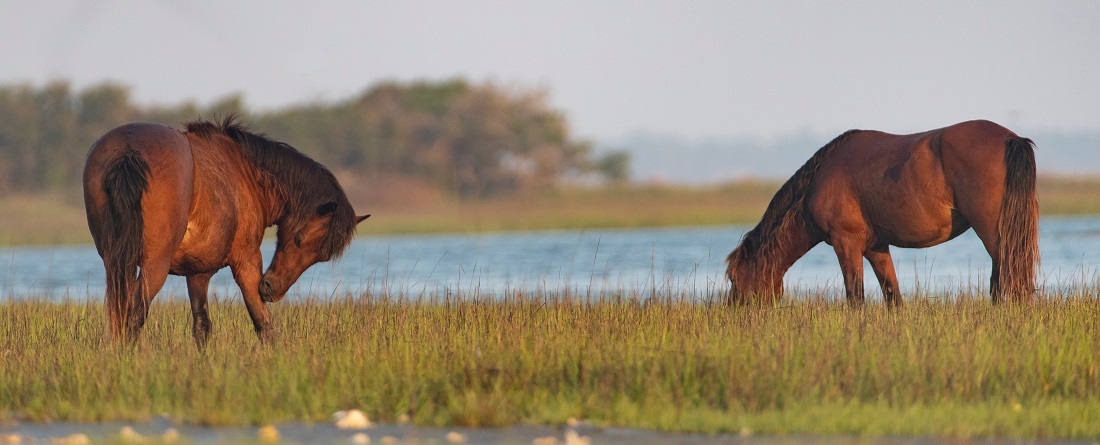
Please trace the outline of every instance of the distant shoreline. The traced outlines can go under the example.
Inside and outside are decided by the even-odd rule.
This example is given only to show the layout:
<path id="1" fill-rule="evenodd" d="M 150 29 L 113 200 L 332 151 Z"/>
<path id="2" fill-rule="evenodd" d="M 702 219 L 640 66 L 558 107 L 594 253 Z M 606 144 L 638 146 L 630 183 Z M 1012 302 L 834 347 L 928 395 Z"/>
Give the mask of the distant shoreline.
<path id="1" fill-rule="evenodd" d="M 363 194 L 370 202 L 352 202 L 356 210 L 374 215 L 359 227 L 359 236 L 446 233 L 486 233 L 531 230 L 568 230 L 722 225 L 755 223 L 782 182 L 777 180 L 735 182 L 713 186 L 631 185 L 584 188 L 568 187 L 543 192 L 464 202 L 454 197 L 420 194 L 395 188 L 380 187 L 372 193 Z M 9 194 L 0 198 L 0 246 L 86 244 L 91 242 L 79 191 L 33 194 Z M 1041 176 L 1038 187 L 1041 214 L 1046 216 L 1100 214 L 1100 177 Z"/>

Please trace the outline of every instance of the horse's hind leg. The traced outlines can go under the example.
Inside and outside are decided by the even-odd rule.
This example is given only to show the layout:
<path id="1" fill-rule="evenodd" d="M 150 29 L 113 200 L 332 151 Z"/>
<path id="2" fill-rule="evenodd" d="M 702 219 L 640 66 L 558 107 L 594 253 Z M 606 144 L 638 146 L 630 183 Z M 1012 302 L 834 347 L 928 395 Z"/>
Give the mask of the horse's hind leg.
<path id="1" fill-rule="evenodd" d="M 187 278 L 187 285 L 193 319 L 192 333 L 197 346 L 201 350 L 205 348 L 211 327 L 211 323 L 208 315 L 207 304 L 208 287 L 212 274 L 207 273 L 189 276 Z"/>
<path id="2" fill-rule="evenodd" d="M 979 216 L 971 218 L 971 225 L 976 234 L 982 242 L 991 259 L 990 294 L 993 303 L 998 303 L 1000 298 L 999 280 L 1000 268 L 1000 260 L 996 220 L 991 217 L 983 217 Z"/>
<path id="3" fill-rule="evenodd" d="M 864 253 L 864 257 L 868 260 L 879 282 L 885 300 L 888 305 L 892 307 L 898 307 L 902 305 L 902 301 L 895 270 L 889 250 L 889 245 L 884 245 L 873 247 Z"/>
<path id="4" fill-rule="evenodd" d="M 162 287 L 168 274 L 169 264 L 167 260 L 143 263 L 138 280 L 138 291 L 129 301 L 127 321 L 127 338 L 131 343 L 136 342 L 145 323 L 150 303 Z"/>

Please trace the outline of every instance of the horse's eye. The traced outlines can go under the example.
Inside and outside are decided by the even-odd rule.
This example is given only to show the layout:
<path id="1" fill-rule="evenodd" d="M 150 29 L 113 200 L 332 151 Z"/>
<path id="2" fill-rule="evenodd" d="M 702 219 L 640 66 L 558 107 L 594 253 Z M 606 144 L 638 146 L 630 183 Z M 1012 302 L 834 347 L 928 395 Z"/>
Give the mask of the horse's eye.
<path id="1" fill-rule="evenodd" d="M 294 236 L 294 243 L 295 243 L 297 247 L 301 247 L 302 240 L 300 232 Z"/>
<path id="2" fill-rule="evenodd" d="M 318 215 L 322 216 L 330 214 L 334 212 L 338 205 L 336 202 L 327 202 L 327 203 L 320 205 L 317 210 Z"/>

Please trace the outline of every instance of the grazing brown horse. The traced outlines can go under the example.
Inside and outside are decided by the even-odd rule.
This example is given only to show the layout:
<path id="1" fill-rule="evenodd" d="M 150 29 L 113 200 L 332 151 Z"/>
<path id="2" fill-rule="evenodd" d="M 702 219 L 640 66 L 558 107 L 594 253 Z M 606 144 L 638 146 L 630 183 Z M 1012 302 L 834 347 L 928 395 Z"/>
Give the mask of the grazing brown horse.
<path id="1" fill-rule="evenodd" d="M 356 217 L 341 186 L 327 169 L 288 145 L 248 130 L 231 116 L 220 122 L 189 122 L 184 133 L 162 124 L 130 123 L 107 132 L 89 150 L 83 176 L 84 195 L 89 226 L 106 271 L 106 312 L 111 336 L 136 341 L 146 319 L 149 303 L 162 287 L 168 274 L 186 276 L 193 318 L 192 332 L 199 347 L 203 347 L 211 330 L 207 309 L 207 290 L 212 274 L 228 265 L 240 289 L 257 334 L 263 340 L 271 335 L 271 320 L 264 302 L 277 302 L 310 265 L 339 257 L 353 238 L 356 225 L 368 216 Z M 264 273 L 260 248 L 265 228 L 277 224 L 277 248 L 269 268 Z"/>
<path id="2" fill-rule="evenodd" d="M 1039 259 L 1035 162 L 1032 142 L 990 121 L 971 121 L 913 135 L 896 135 L 875 131 L 847 131 L 817 151 L 778 191 L 767 208 L 760 223 L 746 234 L 727 259 L 731 289 L 727 300 L 732 303 L 761 299 L 772 300 L 782 296 L 783 276 L 793 263 L 822 240 L 833 247 L 841 265 L 848 302 L 857 305 L 863 303 L 863 258 L 867 259 L 876 275 L 888 305 L 902 304 L 889 246 L 916 248 L 933 246 L 952 239 L 972 227 L 992 258 L 991 300 L 1030 301 L 1034 296 L 1035 275 Z"/>

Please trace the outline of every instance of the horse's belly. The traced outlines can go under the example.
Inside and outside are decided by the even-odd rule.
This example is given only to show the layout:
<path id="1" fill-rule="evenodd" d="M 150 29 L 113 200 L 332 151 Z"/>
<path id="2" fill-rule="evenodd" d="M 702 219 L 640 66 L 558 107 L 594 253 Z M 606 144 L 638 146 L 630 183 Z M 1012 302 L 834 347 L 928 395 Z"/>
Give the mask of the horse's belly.
<path id="1" fill-rule="evenodd" d="M 946 236 L 941 233 L 937 233 L 924 237 L 914 237 L 910 238 L 900 237 L 895 237 L 893 240 L 887 241 L 887 244 L 904 248 L 924 248 L 934 246 L 943 243 L 950 239 L 950 236 Z"/>
<path id="2" fill-rule="evenodd" d="M 199 228 L 194 223 L 189 222 L 182 243 L 173 256 L 171 270 L 173 274 L 184 275 L 217 271 L 226 266 L 230 243 L 216 235 L 219 231 Z"/>
<path id="3" fill-rule="evenodd" d="M 948 209 L 944 215 L 915 214 L 896 217 L 892 221 L 905 221 L 903 226 L 885 225 L 876 227 L 875 232 L 880 242 L 904 248 L 924 248 L 940 244 L 956 237 L 971 227 L 959 214 L 952 209 Z"/>

